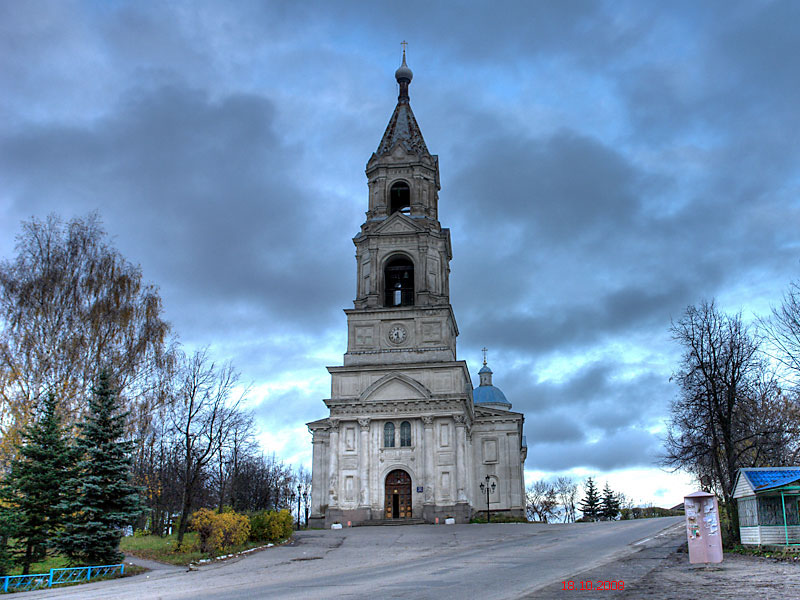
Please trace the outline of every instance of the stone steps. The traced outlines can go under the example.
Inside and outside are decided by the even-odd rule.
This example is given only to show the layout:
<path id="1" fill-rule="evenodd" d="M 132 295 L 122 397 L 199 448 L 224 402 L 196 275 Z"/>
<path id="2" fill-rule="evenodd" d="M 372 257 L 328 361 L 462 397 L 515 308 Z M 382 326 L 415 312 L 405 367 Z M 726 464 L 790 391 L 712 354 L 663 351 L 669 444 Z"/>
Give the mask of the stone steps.
<path id="1" fill-rule="evenodd" d="M 416 518 L 401 519 L 383 519 L 366 521 L 355 524 L 358 526 L 389 526 L 412 525 L 418 525 L 425 524 L 424 519 Z"/>

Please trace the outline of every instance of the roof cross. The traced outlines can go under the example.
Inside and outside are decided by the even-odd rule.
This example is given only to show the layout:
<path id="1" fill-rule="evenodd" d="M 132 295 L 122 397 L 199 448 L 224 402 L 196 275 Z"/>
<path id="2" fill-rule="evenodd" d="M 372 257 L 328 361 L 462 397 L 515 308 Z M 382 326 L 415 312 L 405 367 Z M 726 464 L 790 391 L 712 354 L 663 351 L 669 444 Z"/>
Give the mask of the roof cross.
<path id="1" fill-rule="evenodd" d="M 483 349 L 482 347 L 483 357 L 483 365 L 486 366 L 487 364 L 487 354 L 488 350 L 485 346 Z"/>
<path id="2" fill-rule="evenodd" d="M 403 54 L 405 55 L 406 48 L 408 44 L 405 40 L 401 42 L 401 46 L 403 46 Z"/>

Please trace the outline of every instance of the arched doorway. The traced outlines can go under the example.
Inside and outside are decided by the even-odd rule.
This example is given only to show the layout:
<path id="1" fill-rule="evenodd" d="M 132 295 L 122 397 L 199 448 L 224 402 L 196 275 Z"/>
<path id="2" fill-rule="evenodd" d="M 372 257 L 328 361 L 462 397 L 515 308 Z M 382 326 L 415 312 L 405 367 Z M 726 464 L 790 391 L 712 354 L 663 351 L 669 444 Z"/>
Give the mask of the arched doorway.
<path id="1" fill-rule="evenodd" d="M 412 514 L 411 497 L 411 478 L 408 473 L 401 469 L 397 469 L 390 472 L 387 476 L 385 482 L 385 518 L 389 519 L 406 518 L 411 518 Z"/>

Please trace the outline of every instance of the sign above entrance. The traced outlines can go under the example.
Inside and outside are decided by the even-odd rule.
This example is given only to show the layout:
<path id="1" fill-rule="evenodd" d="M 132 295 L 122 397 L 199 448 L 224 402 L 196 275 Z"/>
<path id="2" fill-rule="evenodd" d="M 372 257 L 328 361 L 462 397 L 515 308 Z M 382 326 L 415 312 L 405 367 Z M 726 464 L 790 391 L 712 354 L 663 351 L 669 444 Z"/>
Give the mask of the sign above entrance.
<path id="1" fill-rule="evenodd" d="M 417 493 L 422 493 L 423 491 L 423 486 L 417 486 L 416 489 Z"/>

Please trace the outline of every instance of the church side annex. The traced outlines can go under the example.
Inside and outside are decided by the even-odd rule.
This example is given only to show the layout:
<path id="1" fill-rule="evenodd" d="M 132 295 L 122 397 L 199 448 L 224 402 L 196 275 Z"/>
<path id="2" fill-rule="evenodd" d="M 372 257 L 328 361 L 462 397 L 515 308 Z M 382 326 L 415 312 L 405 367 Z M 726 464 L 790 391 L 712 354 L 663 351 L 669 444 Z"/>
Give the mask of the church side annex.
<path id="1" fill-rule="evenodd" d="M 348 344 L 343 366 L 327 367 L 332 378 L 331 398 L 324 400 L 331 416 L 307 424 L 313 440 L 311 525 L 328 527 L 336 521 L 343 524 L 403 520 L 432 523 L 452 516 L 459 523 L 468 522 L 476 511 L 486 511 L 486 495 L 479 486 L 489 477 L 490 510 L 522 517 L 525 513 L 524 464 L 527 452 L 523 431 L 524 415 L 514 412 L 502 392 L 492 385 L 492 373 L 485 361 L 480 373 L 480 384 L 474 391 L 466 362 L 456 358 L 457 327 L 449 296 L 449 263 L 452 257 L 449 229 L 441 227 L 438 217 L 439 168 L 437 155 L 430 155 L 409 103 L 409 87 L 413 75 L 403 52 L 402 64 L 395 74 L 399 89 L 398 101 L 376 152 L 370 158 L 366 166 L 369 194 L 367 217 L 356 237 L 357 293 L 353 308 L 345 310 L 348 322 Z"/>

